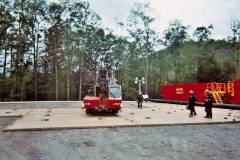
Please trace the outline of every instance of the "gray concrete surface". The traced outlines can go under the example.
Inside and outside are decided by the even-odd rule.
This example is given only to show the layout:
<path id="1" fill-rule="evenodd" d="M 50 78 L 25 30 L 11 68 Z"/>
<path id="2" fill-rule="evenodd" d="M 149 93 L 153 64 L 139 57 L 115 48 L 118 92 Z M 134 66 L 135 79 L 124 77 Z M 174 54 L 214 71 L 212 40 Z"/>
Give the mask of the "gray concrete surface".
<path id="1" fill-rule="evenodd" d="M 9 109 L 9 108 L 13 109 L 30 108 L 69 108 L 67 107 L 71 108 L 74 107 L 79 108 L 77 107 L 82 107 L 82 102 L 80 101 L 27 101 L 29 102 L 26 101 L 22 102 L 0 102 L 0 109 Z M 131 107 L 129 108 L 136 107 L 137 109 L 137 103 L 134 101 L 123 101 L 124 107 Z"/>
<path id="2" fill-rule="evenodd" d="M 24 132 L 2 132 L 3 128 L 14 121 L 16 118 L 0 118 L 0 160 L 78 160 L 99 160 L 103 159 L 110 160 L 150 160 L 148 159 L 157 160 L 194 160 L 239 160 L 240 154 L 240 150 L 239 146 L 240 142 L 240 124 L 205 125 L 189 126 L 176 126 L 154 127 L 148 127 L 144 128 L 140 127 L 132 128 L 116 128 L 94 129 L 69 130 L 61 131 L 46 131 Z"/>
<path id="3" fill-rule="evenodd" d="M 79 101 L 28 101 L 30 102 L 24 101 L 26 102 L 0 102 L 0 109 L 6 109 L 13 108 L 11 109 L 28 108 L 59 108 L 76 107 L 81 107 L 82 103 Z"/>
<path id="4" fill-rule="evenodd" d="M 142 109 L 126 107 L 126 103 L 124 103 L 122 108 L 120 112 L 116 115 L 110 113 L 86 114 L 84 109 L 80 108 L 53 108 L 49 109 L 45 108 L 37 109 L 0 109 L 0 116 L 22 116 L 11 125 L 7 126 L 3 131 L 34 131 L 47 130 L 74 129 L 100 128 L 119 127 L 127 127 L 160 126 L 173 125 L 196 124 L 206 124 L 213 123 L 217 124 L 228 123 L 240 123 L 240 112 L 238 109 L 237 111 L 226 109 L 213 109 L 213 118 L 209 119 L 203 118 L 206 114 L 204 108 L 200 107 L 196 107 L 197 116 L 189 117 L 189 110 L 186 110 L 186 106 L 182 105 L 153 103 L 146 103 Z M 129 105 L 132 103 L 128 103 Z"/>

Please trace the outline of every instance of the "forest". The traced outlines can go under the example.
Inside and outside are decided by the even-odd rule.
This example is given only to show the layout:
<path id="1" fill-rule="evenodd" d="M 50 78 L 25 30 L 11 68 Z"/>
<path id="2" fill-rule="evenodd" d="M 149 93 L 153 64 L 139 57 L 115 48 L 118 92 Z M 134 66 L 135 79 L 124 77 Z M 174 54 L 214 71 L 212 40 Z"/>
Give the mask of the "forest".
<path id="1" fill-rule="evenodd" d="M 190 35 L 190 25 L 185 25 L 180 19 L 173 19 L 165 29 L 163 33 L 158 33 L 153 29 L 152 24 L 156 19 L 148 14 L 151 7 L 149 3 L 135 3 L 131 10 L 127 19 L 127 23 L 119 22 L 115 23 L 122 32 L 117 34 L 111 29 L 104 27 L 101 22 L 101 18 L 91 7 L 90 3 L 86 1 L 80 1 L 74 2 L 66 0 L 62 0 L 58 3 L 51 2 L 43 0 L 0 0 L 0 101 L 10 101 L 79 100 L 83 99 L 82 90 L 83 71 L 92 70 L 103 67 L 115 72 L 116 79 L 123 89 L 123 100 L 134 100 L 138 92 L 138 86 L 134 82 L 135 77 L 145 77 L 145 83 L 142 87 L 143 91 L 148 94 L 150 98 L 159 98 L 159 89 L 162 84 L 171 83 L 206 82 L 225 82 L 234 80 L 240 78 L 240 20 L 234 19 L 228 26 L 232 32 L 229 36 L 221 40 L 217 40 L 212 38 L 213 25 L 194 27 L 194 33 Z"/>

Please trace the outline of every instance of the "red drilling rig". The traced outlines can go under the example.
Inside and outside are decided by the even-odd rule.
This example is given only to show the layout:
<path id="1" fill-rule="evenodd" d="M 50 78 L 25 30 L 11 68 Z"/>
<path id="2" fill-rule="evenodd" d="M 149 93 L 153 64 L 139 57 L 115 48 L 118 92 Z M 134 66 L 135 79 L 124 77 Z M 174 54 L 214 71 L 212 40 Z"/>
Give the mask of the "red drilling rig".
<path id="1" fill-rule="evenodd" d="M 85 96 L 83 100 L 83 107 L 86 111 L 86 113 L 90 113 L 97 112 L 105 111 L 115 113 L 119 113 L 117 112 L 121 109 L 122 97 L 122 89 L 120 85 L 116 84 L 114 76 L 110 74 L 108 70 L 104 68 L 103 68 L 92 71 L 85 71 L 83 74 L 83 85 L 82 83 L 83 89 L 83 93 Z"/>

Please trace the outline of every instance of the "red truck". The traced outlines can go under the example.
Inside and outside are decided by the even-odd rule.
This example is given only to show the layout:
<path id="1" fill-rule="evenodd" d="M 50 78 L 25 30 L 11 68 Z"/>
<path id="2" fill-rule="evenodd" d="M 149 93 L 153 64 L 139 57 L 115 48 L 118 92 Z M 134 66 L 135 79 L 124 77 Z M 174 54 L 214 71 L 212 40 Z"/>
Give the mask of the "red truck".
<path id="1" fill-rule="evenodd" d="M 116 84 L 114 78 L 109 78 L 109 75 L 108 70 L 104 69 L 99 69 L 96 71 L 89 71 L 84 73 L 83 88 L 83 90 L 85 94 L 85 96 L 83 100 L 83 108 L 87 111 L 85 112 L 89 114 L 89 113 L 105 111 L 115 113 L 119 113 L 117 112 L 121 109 L 122 103 L 122 89 L 120 85 Z"/>

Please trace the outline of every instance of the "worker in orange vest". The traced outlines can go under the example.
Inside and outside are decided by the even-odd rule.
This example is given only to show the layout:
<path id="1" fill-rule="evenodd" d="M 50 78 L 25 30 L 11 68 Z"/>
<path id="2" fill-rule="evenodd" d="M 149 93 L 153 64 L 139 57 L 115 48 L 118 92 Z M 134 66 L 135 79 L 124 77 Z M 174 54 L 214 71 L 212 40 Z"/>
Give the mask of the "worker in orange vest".
<path id="1" fill-rule="evenodd" d="M 213 101 L 213 97 L 210 93 L 209 90 L 205 90 L 205 98 L 204 107 L 205 105 L 206 116 L 203 118 L 212 118 L 212 113 Z"/>

